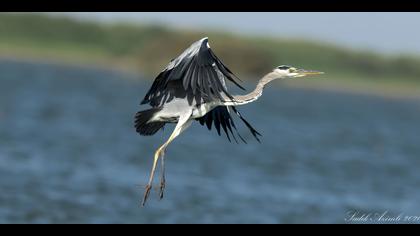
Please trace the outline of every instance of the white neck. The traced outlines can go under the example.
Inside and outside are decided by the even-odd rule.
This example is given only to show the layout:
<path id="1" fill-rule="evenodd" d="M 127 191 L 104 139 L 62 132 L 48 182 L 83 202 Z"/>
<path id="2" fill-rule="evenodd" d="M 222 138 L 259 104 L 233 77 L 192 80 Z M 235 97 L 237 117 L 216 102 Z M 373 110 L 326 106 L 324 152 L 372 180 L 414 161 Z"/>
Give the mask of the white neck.
<path id="1" fill-rule="evenodd" d="M 274 80 L 279 78 L 278 74 L 274 72 L 271 72 L 267 74 L 261 79 L 260 79 L 255 89 L 251 93 L 244 95 L 234 95 L 232 99 L 225 96 L 226 97 L 225 101 L 222 101 L 222 105 L 229 106 L 235 106 L 247 104 L 255 101 L 262 96 L 263 90 L 266 85 L 270 82 Z"/>

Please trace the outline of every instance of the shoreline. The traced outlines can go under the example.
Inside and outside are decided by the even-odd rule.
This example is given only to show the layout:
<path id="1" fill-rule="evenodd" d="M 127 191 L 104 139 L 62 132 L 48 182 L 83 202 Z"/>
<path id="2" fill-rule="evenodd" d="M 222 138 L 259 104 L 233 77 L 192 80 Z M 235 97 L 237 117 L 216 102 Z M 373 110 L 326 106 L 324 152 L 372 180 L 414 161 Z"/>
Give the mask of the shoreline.
<path id="1" fill-rule="evenodd" d="M 312 78 L 304 78 L 297 80 L 290 80 L 282 81 L 281 84 L 277 84 L 276 86 L 282 86 L 295 89 L 304 89 L 322 91 L 351 94 L 354 95 L 366 95 L 377 96 L 385 98 L 412 100 L 420 100 L 420 85 L 410 86 L 406 84 L 394 84 L 396 87 L 392 88 L 393 84 L 383 84 L 383 83 L 374 84 L 371 82 L 341 80 L 334 80 L 332 83 L 330 78 L 322 78 L 318 79 Z M 106 58 L 102 61 L 94 60 L 84 60 L 78 61 L 71 59 L 60 57 L 45 57 L 41 58 L 38 56 L 27 54 L 28 55 L 16 54 L 12 55 L 4 52 L 0 52 L 0 61 L 4 61 L 30 63 L 37 63 L 61 66 L 67 66 L 86 69 L 101 70 L 106 70 L 114 72 L 132 75 L 140 80 L 149 80 L 143 78 L 151 77 L 146 74 L 141 72 L 140 68 L 137 68 L 129 64 L 123 65 L 122 62 Z M 243 76 L 245 83 L 252 83 L 257 81 L 246 76 Z"/>
<path id="2" fill-rule="evenodd" d="M 392 99 L 415 100 L 420 100 L 420 86 L 416 86 L 415 88 L 404 85 L 403 88 L 390 88 L 389 85 L 385 86 L 382 85 L 376 86 L 366 83 L 362 89 L 360 86 L 362 84 L 345 81 L 340 81 L 336 83 L 328 83 L 324 81 L 320 80 L 316 81 L 313 80 L 307 83 L 300 81 L 296 83 L 293 81 L 287 81 L 285 84 L 286 87 L 300 89 L 307 89 L 319 91 L 323 91 L 339 93 L 346 94 L 366 96 L 373 96 Z"/>
<path id="3" fill-rule="evenodd" d="M 36 53 L 19 53 L 11 53 L 5 52 L 0 50 L 0 60 L 5 61 L 19 62 L 28 63 L 34 63 L 47 64 L 61 66 L 66 66 L 84 68 L 88 68 L 100 70 L 108 70 L 131 74 L 141 74 L 141 71 L 137 68 L 130 64 L 124 65 L 122 64 L 122 60 L 118 61 L 114 59 L 105 58 L 105 57 L 101 60 L 86 58 L 79 60 L 79 61 L 74 58 L 69 58 L 57 56 L 45 55 L 40 55 Z"/>

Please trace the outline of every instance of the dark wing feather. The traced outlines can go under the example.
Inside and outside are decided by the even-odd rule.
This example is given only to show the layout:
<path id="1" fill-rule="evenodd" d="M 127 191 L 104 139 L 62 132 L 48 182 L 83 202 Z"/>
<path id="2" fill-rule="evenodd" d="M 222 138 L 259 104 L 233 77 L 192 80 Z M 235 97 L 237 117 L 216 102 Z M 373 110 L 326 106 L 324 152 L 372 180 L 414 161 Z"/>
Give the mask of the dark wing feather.
<path id="1" fill-rule="evenodd" d="M 164 70 L 158 75 L 141 103 L 142 104 L 148 103 L 153 106 L 158 106 L 168 101 L 164 99 L 168 96 L 162 96 L 162 93 L 168 93 L 167 88 L 169 81 L 181 83 L 186 95 L 194 97 L 198 103 L 213 101 L 217 99 L 222 99 L 222 94 L 232 98 L 228 92 L 225 85 L 225 79 L 229 80 L 242 89 L 245 89 L 236 82 L 237 77 L 225 66 L 209 47 L 207 38 L 203 38 L 193 44 L 178 57 L 172 60 Z"/>
<path id="2" fill-rule="evenodd" d="M 245 124 L 251 132 L 252 134 L 258 142 L 260 142 L 260 138 L 259 140 L 258 136 L 262 136 L 258 131 L 253 128 L 251 124 L 246 120 L 244 118 L 241 114 L 237 109 L 236 107 L 232 107 L 232 109 L 240 118 Z"/>
<path id="3" fill-rule="evenodd" d="M 231 141 L 230 135 L 238 144 L 233 128 L 236 132 L 236 135 L 245 143 L 247 142 L 243 138 L 239 133 L 236 127 L 233 119 L 229 111 L 227 106 L 219 106 L 208 112 L 205 116 L 195 119 L 202 125 L 206 125 L 210 131 L 213 123 L 215 127 L 219 136 L 221 135 L 221 127 L 226 135 L 229 141 Z M 234 109 L 234 111 L 240 118 L 250 130 L 253 136 L 260 142 L 258 135 L 261 136 L 261 134 L 256 131 L 243 117 L 235 107 L 228 107 Z"/>

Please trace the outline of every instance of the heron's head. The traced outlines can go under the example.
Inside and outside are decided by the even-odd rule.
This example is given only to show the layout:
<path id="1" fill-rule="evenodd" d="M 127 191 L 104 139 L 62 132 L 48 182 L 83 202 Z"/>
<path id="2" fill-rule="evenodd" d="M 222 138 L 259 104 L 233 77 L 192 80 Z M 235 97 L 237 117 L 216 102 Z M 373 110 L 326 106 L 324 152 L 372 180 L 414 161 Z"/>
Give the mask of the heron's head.
<path id="1" fill-rule="evenodd" d="M 285 65 L 282 65 L 277 67 L 273 70 L 273 74 L 274 72 L 278 78 L 295 78 L 302 77 L 310 75 L 316 75 L 323 74 L 323 72 L 316 71 L 310 70 L 299 69 L 294 67 Z"/>

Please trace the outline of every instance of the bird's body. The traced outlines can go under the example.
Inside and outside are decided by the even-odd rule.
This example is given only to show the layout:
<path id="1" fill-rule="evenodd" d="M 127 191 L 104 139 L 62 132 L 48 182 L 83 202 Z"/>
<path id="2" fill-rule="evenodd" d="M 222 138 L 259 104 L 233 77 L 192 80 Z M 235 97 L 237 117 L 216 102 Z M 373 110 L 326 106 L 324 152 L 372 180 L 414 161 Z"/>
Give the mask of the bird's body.
<path id="1" fill-rule="evenodd" d="M 243 122 L 257 140 L 260 135 L 241 114 L 236 107 L 255 101 L 261 96 L 264 88 L 268 83 L 276 79 L 300 77 L 311 74 L 319 74 L 320 72 L 300 70 L 289 66 L 281 66 L 264 76 L 258 83 L 254 91 L 245 95 L 233 95 L 228 92 L 226 81 L 230 81 L 240 88 L 244 89 L 237 81 L 238 79 L 217 57 L 210 48 L 206 37 L 190 45 L 179 57 L 172 60 L 168 65 L 156 78 L 141 104 L 149 104 L 151 108 L 138 112 L 135 119 L 136 131 L 142 135 L 152 135 L 165 126 L 166 123 L 176 123 L 176 127 L 169 138 L 156 152 L 150 177 L 143 200 L 143 206 L 148 197 L 156 168 L 158 160 L 161 160 L 162 166 L 160 182 L 160 197 L 162 198 L 165 185 L 164 164 L 164 153 L 169 143 L 190 126 L 193 121 L 197 121 L 202 125 L 206 125 L 209 130 L 214 126 L 220 136 L 222 129 L 229 140 L 233 139 L 237 142 L 238 138 L 246 143 L 238 131 L 231 114 L 236 114 Z"/>
<path id="2" fill-rule="evenodd" d="M 198 104 L 194 101 L 190 105 L 187 100 L 182 98 L 176 97 L 168 103 L 166 103 L 162 106 L 162 110 L 158 111 L 155 115 L 150 121 L 151 122 L 157 121 L 161 122 L 172 123 L 177 123 L 180 116 L 187 113 L 191 113 L 190 119 L 201 118 L 218 105 L 214 102 L 209 102 Z M 193 105 L 190 107 L 188 106 Z"/>

